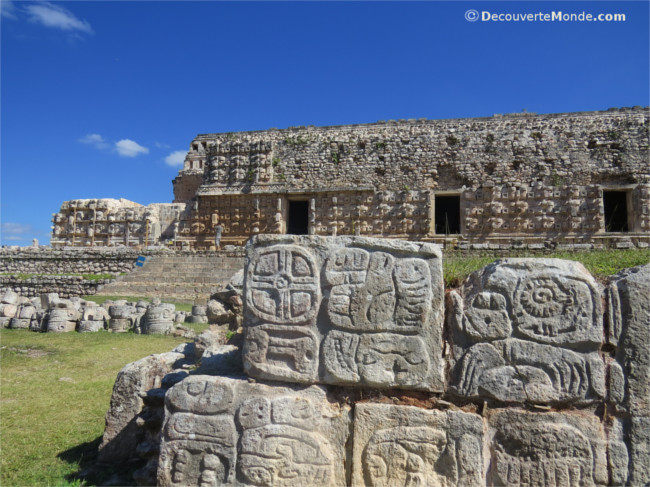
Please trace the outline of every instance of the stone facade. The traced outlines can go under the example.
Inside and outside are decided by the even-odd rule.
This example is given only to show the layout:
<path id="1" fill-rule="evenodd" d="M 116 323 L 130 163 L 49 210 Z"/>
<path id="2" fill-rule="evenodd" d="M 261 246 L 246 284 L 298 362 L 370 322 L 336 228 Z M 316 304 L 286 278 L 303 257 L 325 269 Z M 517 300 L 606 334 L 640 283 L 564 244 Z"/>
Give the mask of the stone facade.
<path id="1" fill-rule="evenodd" d="M 144 247 L 157 245 L 163 240 L 174 239 L 174 223 L 181 220 L 186 204 L 153 204 L 145 206 L 123 199 L 79 199 L 64 202 L 58 213 L 53 214 L 53 230 L 50 244 L 54 247 L 114 247 L 118 246 L 133 247 Z"/>
<path id="2" fill-rule="evenodd" d="M 471 275 L 459 290 L 447 293 L 446 320 L 438 316 L 444 291 L 437 275 L 441 253 L 435 244 L 360 237 L 262 236 L 249 240 L 244 278 L 244 333 L 242 346 L 222 346 L 216 335 L 176 349 L 183 365 L 157 372 L 152 365 L 141 373 L 152 377 L 153 389 L 143 390 L 139 377 L 135 377 L 139 397 L 158 397 L 156 411 L 133 408 L 121 415 L 115 404 L 108 414 L 104 447 L 120 451 L 118 425 L 141 425 L 141 431 L 129 430 L 124 443 L 131 451 L 160 452 L 157 461 L 150 454 L 145 471 L 157 472 L 158 485 L 319 486 L 343 485 L 380 487 L 405 486 L 646 486 L 650 469 L 648 358 L 650 265 L 623 271 L 602 286 L 579 263 L 554 259 L 503 259 Z M 127 402 L 122 391 L 131 390 L 124 381 L 133 364 L 119 376 L 114 397 Z M 327 344 L 333 332 L 338 342 Z M 413 376 L 434 379 L 412 381 Z"/>
<path id="3" fill-rule="evenodd" d="M 54 220 L 53 245 L 148 245 L 160 237 L 195 249 L 212 249 L 219 224 L 222 232 L 221 244 L 242 244 L 253 234 L 355 235 L 441 242 L 450 239 L 466 242 L 567 242 L 606 245 L 611 242 L 647 246 L 650 240 L 649 108 L 635 107 L 596 112 L 538 115 L 529 113 L 498 115 L 488 118 L 440 120 L 405 120 L 332 127 L 296 127 L 278 130 L 198 135 L 191 143 L 184 167 L 174 181 L 174 205 L 107 210 L 104 214 L 124 215 L 104 221 L 92 232 L 97 212 L 89 209 L 80 210 L 80 200 L 66 202 Z"/>

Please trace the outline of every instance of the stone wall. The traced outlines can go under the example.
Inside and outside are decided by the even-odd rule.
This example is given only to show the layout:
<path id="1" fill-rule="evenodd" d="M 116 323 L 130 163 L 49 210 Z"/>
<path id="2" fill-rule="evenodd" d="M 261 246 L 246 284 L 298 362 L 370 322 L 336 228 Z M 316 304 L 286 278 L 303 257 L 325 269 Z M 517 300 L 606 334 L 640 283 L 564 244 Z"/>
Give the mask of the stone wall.
<path id="1" fill-rule="evenodd" d="M 299 127 L 282 130 L 200 135 L 192 143 L 185 165 L 175 182 L 187 195 L 189 186 L 196 188 L 196 201 L 179 233 L 198 247 L 208 247 L 217 224 L 222 224 L 224 238 L 239 243 L 256 233 L 291 233 L 291 204 L 296 201 L 309 202 L 303 232 L 318 235 L 362 235 L 436 241 L 450 233 L 468 241 L 517 237 L 532 241 L 568 238 L 584 243 L 598 241 L 600 236 L 619 241 L 626 234 L 647 243 L 650 230 L 650 172 L 648 168 L 648 109 L 635 108 L 598 112 L 547 115 L 521 114 L 457 120 L 415 120 L 336 127 Z M 603 192 L 620 191 L 626 204 L 625 231 L 615 227 Z M 453 210 L 443 209 L 445 195 L 459 197 Z M 204 170 L 201 186 L 197 186 L 196 173 Z M 442 221 L 445 214 L 456 220 L 450 225 Z"/>
<path id="2" fill-rule="evenodd" d="M 186 204 L 152 204 L 145 206 L 123 199 L 79 199 L 64 202 L 58 212 L 52 217 L 53 229 L 51 245 L 55 247 L 73 246 L 78 247 L 115 247 L 120 246 L 144 248 L 151 245 L 157 245 L 162 241 L 173 240 L 177 229 L 175 222 L 181 221 L 181 216 L 186 210 Z"/>
<path id="3" fill-rule="evenodd" d="M 106 248 L 84 249 L 59 249 L 44 247 L 37 248 L 26 247 L 0 249 L 0 274 L 12 273 L 20 274 L 116 274 L 131 271 L 134 267 L 138 255 L 152 255 L 156 252 L 146 251 L 141 253 L 133 249 L 112 249 Z"/>
<path id="4" fill-rule="evenodd" d="M 555 259 L 503 259 L 472 274 L 460 289 L 446 293 L 441 278 L 441 251 L 435 244 L 351 237 L 260 236 L 249 243 L 244 278 L 244 330 L 242 346 L 221 346 L 216 335 L 176 349 L 174 353 L 150 357 L 151 366 L 140 365 L 135 382 L 128 379 L 136 366 L 127 366 L 116 382 L 100 456 L 113 463 L 144 456 L 140 480 L 148 485 L 157 471 L 158 486 L 184 485 L 389 486 L 623 486 L 645 485 L 650 479 L 650 446 L 647 429 L 650 414 L 649 309 L 650 265 L 622 271 L 605 285 L 597 282 L 580 263 Z M 122 404 L 134 404 L 134 409 L 120 415 Z M 129 431 L 121 444 L 120 430 Z M 191 375 L 192 363 L 200 364 Z"/>
<path id="5" fill-rule="evenodd" d="M 193 298 L 207 298 L 220 282 L 228 279 L 243 266 L 243 249 L 237 248 L 215 252 L 175 251 L 168 249 L 156 249 L 138 250 L 131 248 L 77 248 L 20 247 L 0 249 L 0 290 L 12 289 L 24 296 L 36 296 L 42 293 L 56 292 L 63 297 L 97 294 L 114 295 L 175 298 L 186 300 Z M 79 275 L 69 274 L 111 274 L 117 279 L 87 279 Z M 144 256 L 147 260 L 142 268 L 135 266 L 138 256 Z"/>
<path id="6" fill-rule="evenodd" d="M 262 234 L 358 235 L 438 242 L 451 238 L 466 242 L 522 240 L 533 243 L 568 240 L 578 244 L 650 243 L 650 193 L 649 144 L 650 116 L 647 106 L 604 111 L 540 115 L 529 113 L 498 115 L 486 118 L 438 120 L 415 119 L 330 127 L 293 127 L 288 129 L 199 135 L 192 141 L 184 166 L 174 181 L 174 204 L 141 206 L 131 202 L 105 204 L 108 200 L 76 200 L 65 202 L 54 218 L 52 245 L 113 245 L 142 246 L 170 240 L 178 248 L 215 249 L 214 235 L 219 227 L 222 244 L 243 245 L 251 235 Z"/>
<path id="7" fill-rule="evenodd" d="M 16 292 L 25 297 L 33 297 L 48 293 L 55 293 L 64 298 L 68 298 L 72 296 L 94 295 L 104 286 L 113 282 L 113 279 L 86 279 L 81 276 L 56 276 L 58 275 L 26 277 L 15 274 L 0 275 L 0 292 L 11 290 Z"/>

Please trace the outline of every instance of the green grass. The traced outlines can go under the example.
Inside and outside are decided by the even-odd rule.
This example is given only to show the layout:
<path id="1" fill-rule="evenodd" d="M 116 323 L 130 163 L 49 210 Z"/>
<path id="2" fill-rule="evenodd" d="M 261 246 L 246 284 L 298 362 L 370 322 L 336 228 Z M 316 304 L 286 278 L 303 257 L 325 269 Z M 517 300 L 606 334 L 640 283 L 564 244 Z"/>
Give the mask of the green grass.
<path id="1" fill-rule="evenodd" d="M 113 385 L 118 372 L 124 365 L 153 353 L 166 352 L 188 340 L 166 336 L 100 333 L 50 333 L 44 334 L 20 330 L 2 329 L 0 333 L 0 379 L 2 386 L 0 403 L 2 451 L 0 457 L 0 486 L 82 485 L 74 479 L 74 473 L 94 458 L 104 427 L 104 417 L 108 408 Z"/>
<path id="2" fill-rule="evenodd" d="M 603 280 L 608 276 L 615 274 L 623 269 L 650 263 L 650 249 L 631 249 L 627 250 L 601 250 L 572 252 L 564 251 L 545 254 L 521 252 L 517 253 L 511 253 L 508 257 L 558 258 L 581 262 L 597 279 Z M 461 253 L 452 251 L 443 253 L 443 274 L 446 287 L 459 287 L 469 274 L 483 267 L 500 258 L 493 255 L 472 255 L 468 256 Z"/>

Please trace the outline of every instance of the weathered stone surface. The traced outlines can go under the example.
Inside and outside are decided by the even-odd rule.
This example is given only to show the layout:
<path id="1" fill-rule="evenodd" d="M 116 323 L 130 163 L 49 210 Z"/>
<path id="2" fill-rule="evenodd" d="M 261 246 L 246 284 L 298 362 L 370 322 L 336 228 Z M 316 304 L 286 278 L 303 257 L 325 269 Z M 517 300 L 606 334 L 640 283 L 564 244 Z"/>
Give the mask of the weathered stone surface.
<path id="1" fill-rule="evenodd" d="M 244 365 L 247 373 L 255 378 L 301 382 L 372 386 L 442 391 L 444 385 L 442 351 L 443 295 L 441 252 L 436 245 L 354 237 L 260 236 L 251 239 L 247 248 L 244 323 L 245 328 Z"/>
<path id="2" fill-rule="evenodd" d="M 173 319 L 174 319 L 175 305 L 159 303 L 159 304 L 150 304 L 139 322 L 140 327 L 136 327 L 136 332 L 144 334 L 167 334 L 171 333 L 174 324 Z"/>
<path id="3" fill-rule="evenodd" d="M 650 265 L 624 270 L 615 277 L 607 292 L 609 316 L 608 339 L 610 343 L 618 346 L 616 356 L 617 364 L 611 370 L 618 371 L 619 397 L 620 406 L 632 416 L 628 421 L 630 456 L 630 485 L 646 485 L 650 483 Z"/>
<path id="4" fill-rule="evenodd" d="M 11 290 L 6 290 L 3 295 L 0 301 L 4 304 L 17 304 L 18 298 L 18 293 L 15 292 Z"/>
<path id="5" fill-rule="evenodd" d="M 53 308 L 48 312 L 47 328 L 47 332 L 68 332 L 75 331 L 78 317 L 78 312 L 73 308 Z"/>
<path id="6" fill-rule="evenodd" d="M 152 355 L 126 365 L 118 374 L 112 393 L 109 410 L 106 415 L 106 425 L 99 451 L 99 462 L 118 464 L 137 458 L 136 449 L 144 434 L 142 430 L 137 423 L 137 419 L 144 407 L 143 398 L 149 390 L 162 388 L 164 377 L 176 368 L 181 366 L 185 358 L 183 354 L 170 352 L 165 354 Z"/>
<path id="7" fill-rule="evenodd" d="M 512 409 L 495 411 L 489 417 L 491 444 L 490 449 L 492 453 L 488 475 L 488 485 L 501 486 L 527 485 L 531 487 L 560 486 L 585 486 L 626 485 L 628 466 L 628 453 L 624 443 L 621 423 L 615 419 L 607 432 L 594 414 L 575 412 L 552 413 L 530 412 Z"/>
<path id="8" fill-rule="evenodd" d="M 459 487 L 484 485 L 483 472 L 483 447 L 484 427 L 481 417 L 475 414 L 456 411 L 444 411 L 428 410 L 416 407 L 379 404 L 357 404 L 355 408 L 352 465 L 352 486 L 357 487 L 432 486 Z"/>
<path id="9" fill-rule="evenodd" d="M 650 265 L 626 270 L 617 276 L 608 289 L 609 307 L 609 341 L 618 345 L 617 360 L 625 374 L 627 381 L 625 400 L 625 405 L 632 413 L 650 416 Z"/>
<path id="10" fill-rule="evenodd" d="M 490 265 L 470 276 L 460 293 L 450 293 L 451 309 L 448 317 L 452 332 L 453 354 L 450 390 L 455 394 L 467 397 L 481 397 L 507 402 L 526 402 L 543 403 L 566 402 L 583 403 L 605 398 L 605 365 L 598 352 L 603 339 L 601 288 L 581 264 L 557 259 L 506 259 Z"/>
<path id="11" fill-rule="evenodd" d="M 81 333 L 90 332 L 97 332 L 104 329 L 104 325 L 105 325 L 104 321 L 90 320 L 81 320 L 76 330 Z"/>
<path id="12" fill-rule="evenodd" d="M 646 416 L 631 417 L 630 424 L 630 438 L 629 442 L 630 448 L 630 480 L 629 485 L 634 486 L 646 486 L 650 484 L 650 417 Z"/>
<path id="13" fill-rule="evenodd" d="M 0 304 L 0 317 L 7 318 L 11 319 L 11 318 L 15 317 L 18 310 L 18 309 L 17 305 L 13 304 Z"/>
<path id="14" fill-rule="evenodd" d="M 345 485 L 345 446 L 349 433 L 350 412 L 348 408 L 329 401 L 323 387 L 272 386 L 250 383 L 244 378 L 240 379 L 197 375 L 186 378 L 168 391 L 165 400 L 165 420 L 158 472 L 158 485 L 165 486 L 205 485 L 296 486 L 334 486 Z"/>

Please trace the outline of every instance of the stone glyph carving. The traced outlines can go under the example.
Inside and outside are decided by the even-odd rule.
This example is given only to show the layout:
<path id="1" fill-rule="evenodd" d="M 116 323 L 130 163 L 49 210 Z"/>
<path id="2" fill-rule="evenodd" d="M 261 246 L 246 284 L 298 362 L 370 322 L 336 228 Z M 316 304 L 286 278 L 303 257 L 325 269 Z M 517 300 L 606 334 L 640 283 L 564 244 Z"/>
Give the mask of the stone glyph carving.
<path id="1" fill-rule="evenodd" d="M 249 242 L 246 275 L 244 322 L 245 326 L 244 363 L 246 372 L 256 378 L 307 383 L 353 384 L 441 391 L 443 387 L 442 332 L 443 308 L 443 288 L 440 250 L 436 245 L 353 237 L 334 238 L 262 235 Z"/>
<path id="2" fill-rule="evenodd" d="M 434 485 L 445 487 L 459 486 L 467 487 L 483 485 L 483 422 L 479 415 L 456 411 L 433 411 L 415 407 L 378 404 L 357 404 L 355 408 L 352 468 L 352 486 L 357 487 L 403 487 Z"/>
<path id="3" fill-rule="evenodd" d="M 587 402 L 605 398 L 605 365 L 598 352 L 603 338 L 601 293 L 599 286 L 581 264 L 553 259 L 506 259 L 492 264 L 470 277 L 460 293 L 452 292 L 450 298 L 452 308 L 449 318 L 453 336 L 454 358 L 451 389 L 455 394 L 472 397 L 485 397 L 506 402 Z"/>
<path id="4" fill-rule="evenodd" d="M 169 334 L 173 327 L 174 321 L 175 305 L 166 303 L 150 304 L 140 320 L 139 325 L 136 329 L 136 333 L 149 334 Z"/>
<path id="5" fill-rule="evenodd" d="M 623 409 L 632 416 L 628 423 L 630 451 L 630 485 L 647 485 L 650 481 L 650 384 L 650 298 L 650 265 L 624 270 L 615 277 L 613 283 L 607 288 L 608 306 L 608 342 L 617 346 L 616 363 L 610 364 L 610 389 L 619 390 L 619 398 Z"/>
<path id="6" fill-rule="evenodd" d="M 596 416 L 577 413 L 533 413 L 512 409 L 495 411 L 488 420 L 493 431 L 491 464 L 488 474 L 488 484 L 496 486 L 526 485 L 531 487 L 558 486 L 584 486 L 625 485 L 627 478 L 628 456 L 626 447 L 623 441 L 623 430 L 621 422 L 615 419 L 607 432 Z"/>
<path id="7" fill-rule="evenodd" d="M 349 409 L 327 400 L 325 390 L 317 385 L 300 390 L 290 387 L 252 384 L 244 379 L 204 376 L 187 377 L 169 390 L 166 396 L 165 419 L 158 474 L 158 484 L 164 486 L 202 485 L 238 485 L 296 487 L 304 485 L 333 486 L 345 484 L 344 460 L 346 443 L 349 432 Z"/>

